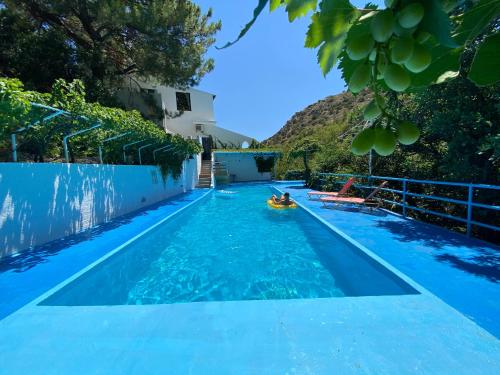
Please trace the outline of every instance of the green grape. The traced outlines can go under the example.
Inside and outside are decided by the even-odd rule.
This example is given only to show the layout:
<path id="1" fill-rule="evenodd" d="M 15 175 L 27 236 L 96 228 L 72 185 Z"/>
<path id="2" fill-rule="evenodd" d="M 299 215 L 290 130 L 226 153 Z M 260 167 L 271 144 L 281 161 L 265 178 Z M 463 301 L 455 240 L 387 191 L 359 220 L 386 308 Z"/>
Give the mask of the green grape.
<path id="1" fill-rule="evenodd" d="M 411 83 L 411 79 L 409 75 L 405 69 L 398 65 L 394 64 L 389 64 L 385 70 L 384 75 L 384 80 L 388 87 L 393 90 L 400 92 L 405 91 L 409 87 Z"/>
<path id="2" fill-rule="evenodd" d="M 371 32 L 374 39 L 378 42 L 383 43 L 387 41 L 392 36 L 395 24 L 394 16 L 391 10 L 385 10 L 381 11 L 374 16 L 371 23 Z"/>
<path id="3" fill-rule="evenodd" d="M 424 8 L 421 3 L 415 2 L 417 3 L 412 3 L 407 6 L 401 10 L 397 17 L 399 24 L 404 28 L 410 29 L 416 26 L 420 23 L 423 18 L 424 14 Z"/>
<path id="4" fill-rule="evenodd" d="M 412 37 L 402 37 L 394 42 L 391 51 L 391 59 L 393 63 L 401 64 L 408 60 L 411 56 L 413 52 L 414 44 Z"/>
<path id="5" fill-rule="evenodd" d="M 365 107 L 363 114 L 363 116 L 366 121 L 372 121 L 378 117 L 382 114 L 382 110 L 381 109 L 378 105 L 377 101 L 373 100 Z"/>
<path id="6" fill-rule="evenodd" d="M 364 155 L 368 153 L 372 147 L 374 143 L 375 137 L 375 132 L 373 128 L 368 128 L 363 130 L 358 134 L 356 136 L 353 140 L 351 147 L 352 152 L 356 155 Z"/>
<path id="7" fill-rule="evenodd" d="M 354 93 L 357 93 L 363 90 L 368 84 L 371 76 L 370 71 L 370 65 L 363 63 L 358 66 L 354 71 L 350 78 L 349 83 L 349 90 Z"/>
<path id="8" fill-rule="evenodd" d="M 425 31 L 420 31 L 416 34 L 415 38 L 418 43 L 421 44 L 425 43 L 429 38 L 430 38 L 431 34 Z"/>
<path id="9" fill-rule="evenodd" d="M 375 49 L 373 49 L 369 55 L 369 59 L 371 62 L 375 62 L 377 55 L 377 50 Z"/>
<path id="10" fill-rule="evenodd" d="M 417 27 L 409 28 L 409 29 L 401 27 L 396 21 L 394 28 L 394 34 L 396 34 L 398 36 L 412 36 L 413 34 L 417 29 Z"/>
<path id="11" fill-rule="evenodd" d="M 414 47 L 413 52 L 411 56 L 408 60 L 404 62 L 404 66 L 410 71 L 414 73 L 418 73 L 423 71 L 430 65 L 432 61 L 432 57 L 428 49 L 423 46 L 419 44 L 415 44 Z"/>
<path id="12" fill-rule="evenodd" d="M 404 121 L 399 124 L 398 131 L 398 141 L 402 144 L 406 145 L 410 145 L 414 143 L 419 139 L 420 135 L 420 130 L 416 125 L 408 121 Z"/>
<path id="13" fill-rule="evenodd" d="M 381 128 L 376 128 L 375 131 L 375 137 L 373 145 L 373 149 L 381 156 L 387 156 L 393 153 L 395 149 L 396 145 L 396 138 L 393 132 L 387 129 Z"/>
<path id="14" fill-rule="evenodd" d="M 346 49 L 347 54 L 351 60 L 360 60 L 365 58 L 369 55 L 372 50 L 374 46 L 374 40 L 368 35 L 359 37 L 348 42 Z"/>

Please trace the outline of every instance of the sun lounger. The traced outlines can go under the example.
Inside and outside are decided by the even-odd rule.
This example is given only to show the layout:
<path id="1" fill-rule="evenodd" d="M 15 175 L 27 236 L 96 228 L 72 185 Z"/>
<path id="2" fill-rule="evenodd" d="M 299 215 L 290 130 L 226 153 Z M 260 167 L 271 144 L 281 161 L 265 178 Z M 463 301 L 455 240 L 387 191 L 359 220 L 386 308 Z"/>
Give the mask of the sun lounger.
<path id="1" fill-rule="evenodd" d="M 346 194 L 349 189 L 353 184 L 355 179 L 352 177 L 347 180 L 347 181 L 343 186 L 338 192 L 320 192 L 316 191 L 308 192 L 308 196 L 309 200 L 313 200 L 312 197 L 317 197 L 316 201 L 317 199 L 324 197 L 333 197 L 342 196 Z"/>
<path id="2" fill-rule="evenodd" d="M 375 195 L 389 182 L 383 181 L 380 185 L 373 190 L 372 193 L 365 198 L 351 197 L 328 197 L 320 198 L 320 200 L 324 205 L 325 207 L 329 207 L 328 204 L 350 204 L 375 208 L 379 207 L 382 203 L 380 199 L 375 199 Z"/>

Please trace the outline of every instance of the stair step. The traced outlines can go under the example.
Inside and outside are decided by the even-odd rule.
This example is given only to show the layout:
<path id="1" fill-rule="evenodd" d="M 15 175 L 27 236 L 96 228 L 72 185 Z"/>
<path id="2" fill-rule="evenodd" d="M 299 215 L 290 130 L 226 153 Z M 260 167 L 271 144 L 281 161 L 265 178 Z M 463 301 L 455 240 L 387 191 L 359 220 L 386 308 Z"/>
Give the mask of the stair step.
<path id="1" fill-rule="evenodd" d="M 200 172 L 198 180 L 198 184 L 195 186 L 198 188 L 210 188 L 212 180 L 212 161 L 210 160 L 203 160 L 201 166 Z"/>

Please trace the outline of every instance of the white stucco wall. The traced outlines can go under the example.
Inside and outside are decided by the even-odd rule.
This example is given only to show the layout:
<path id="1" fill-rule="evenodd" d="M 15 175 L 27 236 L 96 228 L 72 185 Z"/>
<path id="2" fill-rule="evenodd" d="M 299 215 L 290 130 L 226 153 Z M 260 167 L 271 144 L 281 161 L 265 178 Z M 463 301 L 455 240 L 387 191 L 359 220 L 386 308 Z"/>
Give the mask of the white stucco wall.
<path id="1" fill-rule="evenodd" d="M 42 163 L 0 163 L 0 259 L 4 256 L 72 234 L 79 232 L 122 215 L 150 205 L 172 196 L 194 188 L 198 177 L 198 157 L 185 162 L 183 174 L 176 180 L 169 176 L 165 185 L 157 167 L 145 166 Z"/>
<path id="2" fill-rule="evenodd" d="M 272 176 L 271 172 L 260 173 L 259 174 L 254 157 L 259 153 L 245 152 L 213 152 L 215 161 L 224 163 L 228 170 L 230 177 L 232 174 L 235 182 L 256 181 L 264 181 L 271 180 Z"/>
<path id="3" fill-rule="evenodd" d="M 181 116 L 174 118 L 166 118 L 166 124 L 168 128 L 176 131 L 180 134 L 185 131 L 194 132 L 194 128 L 193 124 L 196 122 L 215 122 L 214 105 L 214 94 L 193 89 L 179 90 L 169 87 L 159 86 L 155 89 L 161 94 L 164 108 L 171 112 L 177 112 L 177 107 L 176 92 L 186 92 L 190 94 L 191 102 L 191 111 L 185 111 Z M 189 129 L 185 129 L 187 124 L 191 125 Z"/>
<path id="4" fill-rule="evenodd" d="M 168 132 L 195 139 L 201 136 L 208 136 L 210 135 L 226 144 L 241 146 L 243 142 L 252 143 L 252 138 L 236 132 L 217 126 L 214 110 L 214 106 L 215 94 L 209 93 L 191 88 L 184 90 L 174 88 L 160 85 L 156 85 L 150 82 L 141 82 L 141 88 L 154 90 L 161 95 L 162 108 L 171 113 L 177 113 L 177 105 L 176 92 L 186 92 L 190 94 L 191 104 L 191 111 L 186 111 L 180 116 L 170 118 L 166 116 L 163 120 L 163 126 Z M 119 97 L 122 101 L 127 95 L 125 91 L 120 93 Z M 197 123 L 204 128 L 201 132 L 196 130 Z"/>

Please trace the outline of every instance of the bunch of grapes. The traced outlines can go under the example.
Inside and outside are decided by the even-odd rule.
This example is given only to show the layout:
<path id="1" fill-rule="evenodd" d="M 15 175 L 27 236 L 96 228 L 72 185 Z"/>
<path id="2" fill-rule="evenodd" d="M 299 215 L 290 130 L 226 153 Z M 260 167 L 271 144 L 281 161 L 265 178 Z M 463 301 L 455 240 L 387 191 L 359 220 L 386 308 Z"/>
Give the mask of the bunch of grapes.
<path id="1" fill-rule="evenodd" d="M 355 137 L 352 144 L 352 152 L 358 155 L 363 155 L 374 149 L 379 155 L 386 156 L 392 154 L 398 142 L 405 145 L 413 144 L 419 137 L 420 133 L 417 126 L 407 121 L 401 121 L 386 111 L 384 98 L 378 94 L 377 85 L 382 82 L 390 89 L 400 93 L 406 90 L 411 86 L 411 78 L 410 73 L 419 73 L 428 68 L 432 61 L 431 53 L 424 44 L 430 37 L 429 33 L 418 28 L 426 12 L 421 1 L 410 2 L 401 0 L 385 0 L 387 9 L 375 11 L 370 22 L 370 33 L 350 40 L 346 46 L 346 52 L 349 59 L 360 62 L 351 76 L 348 84 L 350 92 L 357 93 L 371 85 L 376 97 L 367 105 L 364 111 L 364 118 L 371 123 L 371 127 L 364 130 Z"/>

